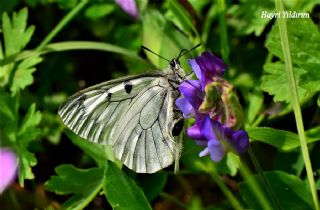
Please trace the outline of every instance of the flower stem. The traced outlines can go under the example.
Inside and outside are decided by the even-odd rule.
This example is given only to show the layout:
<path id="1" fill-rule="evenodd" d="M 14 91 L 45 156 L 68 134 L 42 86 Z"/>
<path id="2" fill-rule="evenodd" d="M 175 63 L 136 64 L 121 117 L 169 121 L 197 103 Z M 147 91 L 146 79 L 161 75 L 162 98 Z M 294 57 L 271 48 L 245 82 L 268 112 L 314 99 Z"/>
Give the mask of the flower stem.
<path id="1" fill-rule="evenodd" d="M 233 209 L 240 210 L 244 209 L 242 207 L 231 191 L 230 191 L 221 179 L 217 173 L 214 169 L 209 169 L 211 170 L 207 170 L 213 179 L 219 187 L 226 197 L 231 203 L 231 204 L 233 207 Z"/>
<path id="2" fill-rule="evenodd" d="M 265 177 L 262 169 L 260 165 L 253 152 L 251 147 L 249 147 L 248 152 L 253 164 L 258 172 L 262 180 L 265 185 L 266 189 L 273 201 L 273 202 L 277 208 L 278 209 L 282 209 L 279 201 L 273 191 L 269 182 L 266 177 Z"/>
<path id="3" fill-rule="evenodd" d="M 39 45 L 36 49 L 36 50 L 40 50 L 50 42 L 62 29 L 64 27 L 70 22 L 75 15 L 79 13 L 84 6 L 88 3 L 88 0 L 83 0 L 67 14 L 56 26 L 44 39 Z"/>
<path id="4" fill-rule="evenodd" d="M 164 192 L 160 192 L 160 196 L 172 202 L 173 203 L 174 203 L 178 206 L 183 209 L 188 209 L 188 206 L 182 202 L 178 200 L 173 196 L 169 194 Z"/>
<path id="5" fill-rule="evenodd" d="M 241 163 L 242 163 L 240 167 L 240 172 L 242 176 L 246 181 L 248 185 L 248 186 L 252 192 L 256 197 L 259 202 L 263 207 L 263 209 L 273 209 L 263 193 L 260 188 L 258 183 L 252 178 L 252 174 L 246 164 L 242 161 Z"/>
<path id="6" fill-rule="evenodd" d="M 282 18 L 277 18 L 278 23 L 280 36 L 283 52 L 287 74 L 288 76 L 289 88 L 291 96 L 291 104 L 293 108 L 294 113 L 300 142 L 300 144 L 307 174 L 307 176 L 313 199 L 315 210 L 319 210 L 319 204 L 315 182 L 314 180 L 312 167 L 309 153 L 307 145 L 306 139 L 300 106 L 298 97 L 296 84 L 293 71 L 293 67 L 291 58 L 290 49 L 287 31 L 286 19 Z M 283 0 L 275 0 L 276 9 L 280 12 L 284 10 Z"/>
<path id="7" fill-rule="evenodd" d="M 225 0 L 217 0 L 217 5 L 219 13 L 219 17 L 220 35 L 221 53 L 223 59 L 228 65 L 229 61 L 229 52 L 228 37 L 227 26 L 225 18 L 225 13 L 226 9 Z"/>

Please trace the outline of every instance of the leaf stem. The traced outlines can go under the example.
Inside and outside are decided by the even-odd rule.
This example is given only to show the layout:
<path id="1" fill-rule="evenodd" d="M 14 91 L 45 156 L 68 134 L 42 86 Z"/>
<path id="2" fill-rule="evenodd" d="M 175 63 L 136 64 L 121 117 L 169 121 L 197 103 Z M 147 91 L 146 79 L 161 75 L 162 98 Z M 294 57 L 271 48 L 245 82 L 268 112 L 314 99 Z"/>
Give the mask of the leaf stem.
<path id="1" fill-rule="evenodd" d="M 241 160 L 240 172 L 243 178 L 247 181 L 248 185 L 248 186 L 257 199 L 264 208 L 262 209 L 273 209 L 263 193 L 260 188 L 258 183 L 252 178 L 252 174 L 249 169 L 247 165 L 242 161 Z"/>
<path id="2" fill-rule="evenodd" d="M 164 192 L 160 192 L 160 196 L 170 201 L 180 207 L 184 209 L 188 209 L 188 206 L 182 202 L 178 200 L 177 199 L 177 198 L 169 194 Z"/>
<path id="3" fill-rule="evenodd" d="M 240 210 L 242 210 L 243 209 L 241 205 L 230 190 L 227 187 L 221 179 L 217 172 L 213 169 L 208 169 L 210 170 L 207 170 L 215 182 L 219 187 L 226 197 L 231 203 L 233 207 L 233 209 Z"/>
<path id="4" fill-rule="evenodd" d="M 301 110 L 298 97 L 296 84 L 293 71 L 293 67 L 292 63 L 289 43 L 288 38 L 286 20 L 285 18 L 277 18 L 278 23 L 280 36 L 284 57 L 286 69 L 288 76 L 289 88 L 291 96 L 291 104 L 293 108 L 294 113 L 299 137 L 300 141 L 300 144 L 305 165 L 306 169 L 307 175 L 308 180 L 312 195 L 315 209 L 319 210 L 319 204 L 315 182 L 314 180 L 312 167 L 306 139 L 304 127 L 302 117 Z M 275 0 L 276 9 L 280 12 L 284 10 L 283 0 Z"/>
<path id="5" fill-rule="evenodd" d="M 273 201 L 273 202 L 277 208 L 278 209 L 282 209 L 280 203 L 271 187 L 270 183 L 264 175 L 263 171 L 258 161 L 255 156 L 253 151 L 251 147 L 249 147 L 248 152 L 253 164 L 261 177 L 263 182 L 264 182 L 266 189 L 270 196 Z"/>
<path id="6" fill-rule="evenodd" d="M 0 60 L 0 65 L 5 65 L 9 63 L 19 61 L 25 59 L 29 57 L 36 56 L 48 53 L 55 52 L 65 51 L 78 50 L 96 50 L 110 52 L 117 53 L 122 55 L 136 60 L 148 66 L 150 66 L 150 64 L 139 56 L 133 51 L 112 44 L 99 42 L 89 41 L 68 41 L 64 42 L 52 43 L 45 46 L 45 47 L 38 51 L 36 50 L 32 50 L 24 51 L 16 55 Z"/>
<path id="7" fill-rule="evenodd" d="M 62 29 L 64 27 L 72 20 L 75 15 L 79 13 L 84 6 L 90 1 L 87 0 L 83 0 L 67 14 L 56 26 L 43 40 L 36 49 L 38 51 L 40 50 L 50 42 Z"/>

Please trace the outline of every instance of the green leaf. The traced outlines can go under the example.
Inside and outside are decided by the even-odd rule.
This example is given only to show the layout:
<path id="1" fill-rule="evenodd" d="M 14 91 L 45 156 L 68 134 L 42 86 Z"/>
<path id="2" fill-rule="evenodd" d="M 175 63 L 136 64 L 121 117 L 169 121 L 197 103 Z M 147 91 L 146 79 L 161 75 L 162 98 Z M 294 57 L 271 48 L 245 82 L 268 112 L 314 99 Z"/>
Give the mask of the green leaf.
<path id="1" fill-rule="evenodd" d="M 28 11 L 26 8 L 22 9 L 18 12 L 19 13 L 14 12 L 11 21 L 9 17 L 6 12 L 2 16 L 3 26 L 4 45 L 5 47 L 5 55 L 8 56 L 13 55 L 16 53 L 20 52 L 27 44 L 30 40 L 35 28 L 33 27 L 35 26 L 29 26 L 27 29 L 27 23 Z"/>
<path id="2" fill-rule="evenodd" d="M 274 12 L 275 8 L 274 1 L 272 0 L 265 0 L 261 1 L 251 0 L 241 0 L 241 1 L 240 5 L 235 6 L 231 7 L 229 11 L 228 12 L 229 14 L 233 14 L 235 17 L 231 21 L 231 25 L 234 26 L 239 34 L 249 34 L 253 33 L 257 36 L 260 36 L 266 26 L 270 21 L 270 19 L 265 18 L 261 18 L 261 15 L 263 11 L 270 12 Z"/>
<path id="3" fill-rule="evenodd" d="M 155 10 L 148 10 L 142 18 L 143 28 L 143 45 L 146 46 L 154 52 L 169 60 L 173 58 L 177 57 L 181 50 L 182 49 L 189 49 L 195 47 L 186 36 L 176 29 L 173 26 L 165 17 Z M 164 60 L 153 54 L 146 51 L 147 56 L 156 67 L 163 69 L 168 67 L 168 61 Z M 184 68 L 189 68 L 185 57 L 180 60 Z"/>
<path id="4" fill-rule="evenodd" d="M 287 151 L 294 149 L 300 146 L 299 136 L 295 133 L 288 131 L 276 129 L 264 127 L 257 127 L 253 128 L 250 128 L 246 129 L 247 132 L 251 141 L 260 141 L 266 143 L 275 147 L 282 150 Z M 309 143 L 313 142 L 318 141 L 320 140 L 320 128 L 319 126 L 309 130 L 306 132 L 307 142 Z"/>
<path id="5" fill-rule="evenodd" d="M 134 181 L 130 178 L 122 171 L 112 162 L 108 161 L 108 163 L 105 169 L 105 178 L 104 182 L 103 187 L 106 197 L 110 204 L 114 209 L 125 210 L 129 209 L 132 210 L 138 210 L 145 209 L 143 210 L 151 209 L 151 207 L 141 188 L 138 187 Z"/>
<path id="6" fill-rule="evenodd" d="M 245 115 L 246 119 L 243 121 L 250 125 L 253 123 L 256 118 L 261 112 L 261 111 L 263 104 L 263 96 L 261 92 L 259 91 L 256 91 L 248 93 L 248 100 L 249 105 L 246 112 L 245 111 L 246 117 Z"/>
<path id="7" fill-rule="evenodd" d="M 166 19 L 167 18 L 173 22 L 178 26 L 184 31 L 184 33 L 188 34 L 189 38 L 192 38 L 193 36 L 192 34 L 198 35 L 198 33 L 194 25 L 191 15 L 185 9 L 181 4 L 179 1 L 168 1 L 168 11 L 166 15 Z"/>
<path id="8" fill-rule="evenodd" d="M 73 194 L 74 195 L 61 205 L 61 209 L 68 209 L 72 210 L 77 209 L 82 209 L 87 206 L 102 189 L 103 179 L 103 169 L 101 168 L 79 169 L 72 165 L 68 164 L 58 166 L 55 170 L 57 175 L 51 177 L 50 180 L 45 183 L 45 188 L 49 191 L 54 192 L 61 195 Z"/>
<path id="9" fill-rule="evenodd" d="M 272 171 L 263 173 L 270 184 L 276 198 L 279 202 L 282 209 L 313 209 L 313 204 L 311 194 L 307 187 L 305 182 L 300 179 L 296 176 L 292 175 L 279 171 Z M 263 206 L 255 199 L 255 195 L 251 192 L 248 182 L 252 182 L 254 180 L 259 184 L 260 188 L 264 194 L 266 199 L 268 199 L 270 203 L 274 204 L 264 184 L 263 183 L 260 175 L 256 175 L 239 184 L 240 190 L 240 194 L 245 202 L 253 209 L 263 209 Z M 277 209 L 275 205 L 272 209 Z"/>
<path id="10" fill-rule="evenodd" d="M 107 160 L 110 160 L 117 163 L 116 164 L 120 167 L 122 165 L 120 161 L 116 159 L 113 153 L 112 148 L 110 145 L 102 145 L 90 142 L 78 136 L 71 131 L 70 130 L 66 130 L 65 132 L 72 142 L 80 148 L 88 155 L 95 160 L 95 161 L 98 165 L 102 167 L 105 166 Z"/>
<path id="11" fill-rule="evenodd" d="M 312 21 L 311 19 L 305 19 L 287 19 L 287 26 L 290 49 L 293 64 L 296 64 L 302 67 L 307 63 L 320 63 L 320 38 L 319 31 L 316 25 Z M 278 57 L 282 60 L 284 60 L 283 57 L 282 47 L 281 46 L 279 32 L 279 28 L 277 24 L 275 24 L 270 32 L 266 42 L 266 46 L 272 54 Z"/>
<path id="12" fill-rule="evenodd" d="M 306 89 L 309 93 L 307 95 L 311 96 L 320 90 L 320 78 L 319 74 L 320 64 L 320 33 L 316 25 L 312 21 L 311 19 L 303 19 L 288 19 L 287 22 L 288 35 L 290 47 L 291 56 L 294 67 L 294 71 L 298 86 L 299 97 L 301 100 L 302 88 Z M 280 60 L 283 60 L 283 56 L 282 49 L 280 41 L 279 32 L 278 26 L 275 24 L 272 29 L 266 42 L 266 46 L 272 54 L 280 58 Z M 264 89 L 271 94 L 275 94 L 278 99 L 281 98 L 281 99 L 286 98 L 283 93 L 279 94 L 280 91 L 275 90 L 271 91 L 269 86 L 269 90 Z M 271 83 L 272 78 L 268 79 L 270 80 L 265 80 L 264 83 L 269 82 Z M 281 82 L 280 79 L 276 82 Z"/>
<path id="13" fill-rule="evenodd" d="M 15 101 L 14 98 L 10 97 L 10 96 L 7 92 L 3 91 L 0 87 L 0 108 L 1 106 L 0 113 L 0 125 L 5 126 L 7 126 L 12 123 L 16 120 L 16 111 L 14 108 Z"/>
<path id="14" fill-rule="evenodd" d="M 88 7 L 85 11 L 85 15 L 86 17 L 91 19 L 94 20 L 101 18 L 108 15 L 112 13 L 116 8 L 115 4 L 112 4 L 105 3 L 101 4 L 93 4 Z"/>
<path id="15" fill-rule="evenodd" d="M 16 135 L 16 147 L 17 153 L 19 156 L 20 162 L 19 181 L 20 185 L 24 186 L 24 179 L 33 179 L 34 175 L 31 168 L 37 164 L 37 160 L 34 155 L 34 154 L 28 151 L 28 147 L 30 142 L 36 139 L 40 134 L 40 130 L 38 126 L 41 120 L 41 114 L 38 110 L 37 112 L 35 104 L 32 104 L 29 108 L 27 113 L 22 121 L 22 122 Z"/>
<path id="16" fill-rule="evenodd" d="M 4 86 L 10 83 L 10 89 L 14 96 L 20 89 L 24 89 L 28 85 L 32 84 L 33 80 L 32 73 L 36 70 L 32 67 L 40 62 L 41 62 L 41 58 L 36 56 L 37 57 L 31 57 L 22 61 L 19 65 L 15 65 L 13 62 L 17 54 L 23 49 L 24 49 L 29 42 L 31 38 L 35 28 L 32 26 L 27 27 L 28 10 L 25 8 L 16 13 L 14 11 L 11 21 L 7 13 L 3 13 L 2 18 L 3 38 L 4 42 L 1 46 L 0 59 L 7 58 L 10 62 L 6 64 L 0 66 L 0 86 Z M 4 53 L 2 47 L 2 46 L 4 46 Z"/>
<path id="17" fill-rule="evenodd" d="M 263 12 L 271 13 L 275 13 L 275 4 L 273 0 L 265 0 L 261 1 L 251 0 L 241 0 L 239 5 L 234 6 L 229 9 L 228 14 L 233 18 L 229 21 L 232 26 L 236 28 L 237 32 L 240 34 L 245 34 L 247 35 L 253 33 L 257 36 L 260 36 L 271 19 L 262 17 Z M 310 1 L 290 0 L 284 0 L 285 8 L 292 11 L 307 12 L 311 12 L 314 6 L 320 3 L 319 0 Z M 299 19 L 294 19 L 291 21 L 295 21 Z M 301 27 L 297 27 L 298 30 Z M 301 25 L 297 23 L 297 25 Z"/>
<path id="18" fill-rule="evenodd" d="M 27 86 L 32 84 L 33 82 L 33 78 L 32 74 L 36 69 L 32 67 L 34 66 L 42 61 L 43 60 L 39 57 L 31 57 L 22 61 L 18 66 L 14 73 L 13 80 L 12 84 L 10 89 L 13 94 L 15 94 L 20 90 L 24 89 Z"/>
<path id="19" fill-rule="evenodd" d="M 148 174 L 146 175 L 142 174 L 138 176 L 138 182 L 145 194 L 149 202 L 153 201 L 159 194 L 161 192 L 162 192 L 167 182 L 168 175 L 169 174 L 162 171 L 160 171 L 160 172 L 152 174 Z"/>
<path id="20" fill-rule="evenodd" d="M 320 67 L 320 63 L 315 63 L 311 64 L 305 63 L 307 64 L 303 64 L 304 67 L 307 71 L 307 73 L 301 76 L 301 80 L 300 85 L 307 90 L 308 90 L 308 92 L 312 94 L 317 92 L 320 91 L 320 77 L 319 73 Z"/>
<path id="21" fill-rule="evenodd" d="M 269 63 L 264 65 L 264 68 L 266 75 L 262 76 L 262 80 L 261 89 L 267 92 L 271 95 L 274 95 L 274 101 L 285 101 L 288 103 L 291 101 L 290 96 L 289 86 L 287 72 L 286 72 L 284 63 L 280 62 L 276 62 L 278 63 Z M 296 84 L 298 88 L 298 94 L 300 101 L 307 96 L 307 92 L 303 87 L 299 86 L 300 76 L 306 72 L 306 71 L 301 68 L 295 66 L 293 69 L 296 81 Z"/>

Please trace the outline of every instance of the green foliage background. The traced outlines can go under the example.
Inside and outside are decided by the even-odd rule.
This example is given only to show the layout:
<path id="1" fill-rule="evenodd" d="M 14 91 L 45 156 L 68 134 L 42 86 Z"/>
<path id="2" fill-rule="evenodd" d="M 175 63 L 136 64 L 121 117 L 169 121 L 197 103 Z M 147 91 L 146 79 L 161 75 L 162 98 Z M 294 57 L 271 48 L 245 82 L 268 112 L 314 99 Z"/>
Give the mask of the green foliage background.
<path id="1" fill-rule="evenodd" d="M 172 0 L 158 1 L 136 0 L 140 18 L 135 19 L 124 12 L 113 0 L 1 0 L 0 4 L 1 24 L 0 65 L 0 146 L 12 149 L 19 158 L 19 174 L 17 182 L 0 196 L 0 209 L 152 209 L 268 209 L 315 209 L 305 170 L 305 160 L 302 155 L 293 112 L 285 60 L 277 20 L 260 18 L 262 11 L 275 12 L 275 2 L 270 0 L 257 1 L 253 0 L 201 0 L 178 1 Z M 82 88 L 120 76 L 142 73 L 167 67 L 167 62 L 142 51 L 140 46 L 144 45 L 166 58 L 175 58 L 181 50 L 193 47 L 199 43 L 203 44 L 191 56 L 195 56 L 206 50 L 210 50 L 228 63 L 227 79 L 234 84 L 244 109 L 244 122 L 251 141 L 251 153 L 240 158 L 230 153 L 219 163 L 213 163 L 208 157 L 198 158 L 200 148 L 191 139 L 185 138 L 180 173 L 174 176 L 172 168 L 150 175 L 136 174 L 122 166 L 113 156 L 111 148 L 87 142 L 64 128 L 57 114 L 58 107 L 71 94 Z M 286 10 L 310 13 L 309 19 L 287 19 L 287 29 L 294 74 L 303 117 L 310 156 L 318 191 L 320 187 L 319 175 L 320 169 L 319 147 L 320 133 L 319 97 L 320 83 L 320 36 L 319 32 L 320 0 L 284 0 Z M 186 73 L 191 71 L 186 56 L 181 61 Z"/>

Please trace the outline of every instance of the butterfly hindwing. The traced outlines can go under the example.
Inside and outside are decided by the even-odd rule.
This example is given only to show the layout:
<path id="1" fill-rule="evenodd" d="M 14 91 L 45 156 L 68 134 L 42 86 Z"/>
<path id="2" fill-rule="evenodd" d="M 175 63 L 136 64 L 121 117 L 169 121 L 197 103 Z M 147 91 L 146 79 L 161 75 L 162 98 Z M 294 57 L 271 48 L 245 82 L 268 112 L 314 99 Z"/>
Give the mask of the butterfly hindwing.
<path id="1" fill-rule="evenodd" d="M 171 85 L 167 78 L 161 74 L 153 74 L 155 75 L 134 76 L 113 80 L 85 89 L 70 97 L 59 109 L 59 115 L 66 126 L 74 132 L 83 138 L 96 143 L 112 145 L 115 156 L 123 162 L 129 168 L 141 173 L 153 173 L 171 164 L 174 159 L 174 139 L 171 133 L 173 123 L 176 117 L 173 113 L 176 90 L 172 89 Z"/>

